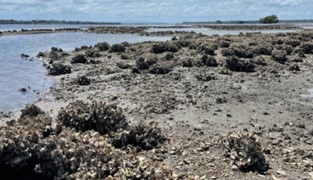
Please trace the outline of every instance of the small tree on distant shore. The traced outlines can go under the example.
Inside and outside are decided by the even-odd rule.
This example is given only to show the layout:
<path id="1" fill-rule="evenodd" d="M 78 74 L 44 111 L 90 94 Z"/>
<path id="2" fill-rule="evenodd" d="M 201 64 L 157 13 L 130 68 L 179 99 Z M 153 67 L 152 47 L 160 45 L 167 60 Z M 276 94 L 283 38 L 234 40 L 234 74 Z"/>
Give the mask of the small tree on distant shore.
<path id="1" fill-rule="evenodd" d="M 224 23 L 220 20 L 217 20 L 216 22 L 217 24 L 221 24 Z"/>
<path id="2" fill-rule="evenodd" d="M 259 23 L 268 24 L 274 23 L 278 23 L 279 21 L 277 16 L 275 15 L 271 15 L 269 16 L 265 16 L 267 17 L 260 18 Z"/>

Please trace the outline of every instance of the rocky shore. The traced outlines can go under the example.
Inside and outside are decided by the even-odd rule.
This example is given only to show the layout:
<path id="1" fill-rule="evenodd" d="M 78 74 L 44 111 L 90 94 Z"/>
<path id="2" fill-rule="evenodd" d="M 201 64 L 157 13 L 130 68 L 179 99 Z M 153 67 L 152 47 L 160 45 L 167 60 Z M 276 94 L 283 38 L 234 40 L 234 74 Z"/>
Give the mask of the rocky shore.
<path id="1" fill-rule="evenodd" d="M 221 36 L 207 36 L 195 34 L 187 34 L 166 42 L 125 43 L 110 45 L 104 42 L 91 47 L 83 46 L 68 53 L 56 47 L 49 52 L 38 53 L 38 57 L 43 58 L 49 75 L 54 76 L 58 83 L 49 93 L 53 98 L 42 98 L 36 103 L 9 117 L 2 117 L 1 121 L 7 121 L 7 125 L 0 128 L 0 167 L 11 175 L 21 176 L 31 179 L 51 179 L 55 178 L 80 179 L 250 179 L 313 179 L 313 111 L 312 98 L 302 98 L 313 85 L 313 30 L 293 33 L 263 34 L 255 33 Z"/>
<path id="2" fill-rule="evenodd" d="M 204 28 L 209 28 L 217 30 L 292 30 L 301 29 L 301 28 L 295 25 L 287 24 L 275 24 L 271 25 L 265 24 L 256 25 L 242 24 L 237 25 L 221 24 L 216 24 L 212 25 L 196 25 L 193 27 Z"/>
<path id="3" fill-rule="evenodd" d="M 61 28 L 57 29 L 26 29 L 16 30 L 0 31 L 0 36 L 9 35 L 15 35 L 32 34 L 42 34 L 49 33 L 66 32 L 84 32 L 84 30 L 80 28 Z"/>
<path id="4" fill-rule="evenodd" d="M 158 36 L 177 35 L 182 36 L 180 35 L 185 35 L 191 33 L 188 31 L 170 31 L 172 30 L 164 31 L 149 32 L 147 31 L 149 28 L 160 29 L 168 29 L 173 28 L 178 29 L 182 28 L 186 29 L 191 28 L 207 28 L 215 30 L 300 30 L 303 29 L 295 25 L 284 24 L 280 25 L 226 25 L 228 24 L 222 25 L 217 24 L 211 25 L 204 25 L 198 24 L 200 25 L 187 25 L 165 26 L 140 26 L 136 27 L 132 26 L 122 26 L 124 25 L 116 26 L 92 26 L 86 29 L 84 28 L 71 28 L 49 29 L 25 29 L 19 30 L 0 31 L 0 36 L 7 35 L 31 34 L 42 34 L 46 33 L 67 32 L 80 32 L 95 33 L 118 34 L 138 34 L 142 36 Z"/>

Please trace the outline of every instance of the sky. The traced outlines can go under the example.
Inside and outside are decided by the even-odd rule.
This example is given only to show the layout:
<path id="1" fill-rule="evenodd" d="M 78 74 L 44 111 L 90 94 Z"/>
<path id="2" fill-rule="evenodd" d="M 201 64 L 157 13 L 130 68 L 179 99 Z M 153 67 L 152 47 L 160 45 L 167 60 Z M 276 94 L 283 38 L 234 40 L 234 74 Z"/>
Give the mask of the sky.
<path id="1" fill-rule="evenodd" d="M 313 19 L 313 0 L 0 0 L 0 19 L 33 20 L 33 19 L 42 20 L 75 20 L 86 21 L 111 22 L 166 22 L 171 23 L 189 21 L 244 20 L 257 20 L 262 17 L 273 14 L 277 15 L 281 20 L 294 19 Z"/>

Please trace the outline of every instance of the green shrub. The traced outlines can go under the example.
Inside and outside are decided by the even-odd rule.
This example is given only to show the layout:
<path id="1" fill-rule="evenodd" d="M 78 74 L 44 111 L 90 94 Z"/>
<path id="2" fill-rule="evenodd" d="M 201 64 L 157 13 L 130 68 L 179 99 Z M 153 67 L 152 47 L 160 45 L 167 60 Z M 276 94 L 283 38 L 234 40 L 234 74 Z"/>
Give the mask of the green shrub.
<path id="1" fill-rule="evenodd" d="M 259 23 L 267 24 L 278 23 L 279 21 L 277 16 L 275 15 L 271 15 L 269 16 L 265 16 L 267 17 L 260 18 Z"/>

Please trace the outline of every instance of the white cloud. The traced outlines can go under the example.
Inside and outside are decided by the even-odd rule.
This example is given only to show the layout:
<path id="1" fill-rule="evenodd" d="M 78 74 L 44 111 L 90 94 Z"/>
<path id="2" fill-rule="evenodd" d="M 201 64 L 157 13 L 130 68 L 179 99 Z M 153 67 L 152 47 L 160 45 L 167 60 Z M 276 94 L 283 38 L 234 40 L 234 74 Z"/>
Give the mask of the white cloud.
<path id="1" fill-rule="evenodd" d="M 286 19 L 291 18 L 312 18 L 313 13 L 310 11 L 313 7 L 312 0 L 226 0 L 222 1 L 218 0 L 13 0 L 0 0 L 0 12 L 1 18 L 5 17 L 9 18 L 11 16 L 23 18 L 27 17 L 31 18 L 35 17 L 39 19 L 45 18 L 48 13 L 50 18 L 54 15 L 60 18 L 63 15 L 70 19 L 77 20 L 83 16 L 87 19 L 93 20 L 112 19 L 120 21 L 135 20 L 150 20 L 154 21 L 170 19 L 170 21 L 197 20 L 213 20 L 220 19 L 224 20 L 247 19 L 257 19 L 262 16 L 270 14 L 276 14 Z"/>

